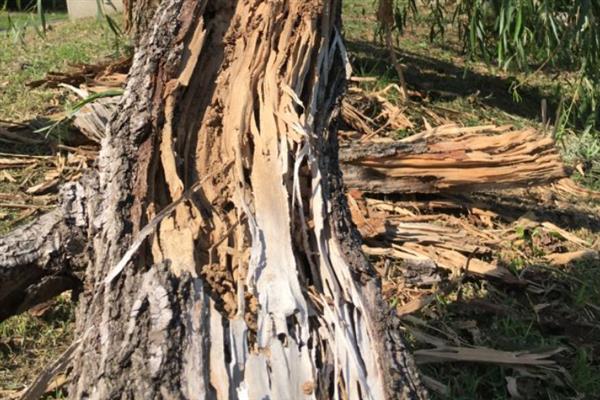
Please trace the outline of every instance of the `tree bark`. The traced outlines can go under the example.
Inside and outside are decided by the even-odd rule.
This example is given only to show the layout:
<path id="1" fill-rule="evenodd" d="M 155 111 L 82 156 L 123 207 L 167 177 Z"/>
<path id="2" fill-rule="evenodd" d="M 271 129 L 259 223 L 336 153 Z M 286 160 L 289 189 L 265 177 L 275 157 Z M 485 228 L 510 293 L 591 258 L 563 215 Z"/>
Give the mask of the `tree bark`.
<path id="1" fill-rule="evenodd" d="M 88 197 L 87 191 L 94 189 L 94 180 L 89 176 L 81 181 L 87 183 L 87 188 L 78 183 L 69 184 L 62 188 L 62 202 L 58 208 L 0 238 L 0 322 L 13 315 L 19 314 L 42 302 L 49 300 L 67 290 L 79 291 L 82 284 L 80 277 L 87 263 L 87 249 L 88 206 L 93 203 Z"/>
<path id="2" fill-rule="evenodd" d="M 400 338 L 396 319 L 381 300 L 379 279 L 360 249 L 360 238 L 351 221 L 342 187 L 335 126 L 348 63 L 340 33 L 340 1 L 164 0 L 157 9 L 151 27 L 138 45 L 126 91 L 99 154 L 98 206 L 91 209 L 89 233 L 93 238 L 93 255 L 85 274 L 85 288 L 77 314 L 77 333 L 81 341 L 70 370 L 70 398 L 246 398 L 253 399 L 332 398 L 365 399 L 426 398 L 412 360 Z"/>
<path id="3" fill-rule="evenodd" d="M 152 22 L 152 19 L 157 8 L 160 3 L 160 0 L 123 0 L 125 12 L 124 18 L 125 20 L 125 29 L 129 34 L 135 46 L 139 44 L 145 32 L 148 32 Z"/>

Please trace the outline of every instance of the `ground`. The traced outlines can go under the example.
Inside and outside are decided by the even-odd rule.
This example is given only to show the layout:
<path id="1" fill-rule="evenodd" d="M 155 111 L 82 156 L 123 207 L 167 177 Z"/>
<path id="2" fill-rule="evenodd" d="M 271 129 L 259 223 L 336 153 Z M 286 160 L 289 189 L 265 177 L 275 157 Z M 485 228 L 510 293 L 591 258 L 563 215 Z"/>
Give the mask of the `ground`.
<path id="1" fill-rule="evenodd" d="M 493 238 L 492 253 L 485 256 L 509 269 L 515 281 L 441 274 L 441 283 L 425 288 L 407 283 L 401 262 L 373 257 L 376 266 L 385 264 L 384 293 L 391 306 L 400 308 L 411 300 L 432 296 L 428 304 L 403 318 L 404 335 L 416 353 L 441 344 L 478 350 L 477 362 L 466 362 L 464 357 L 452 362 L 419 364 L 435 398 L 470 399 L 508 399 L 519 393 L 523 398 L 558 399 L 570 398 L 594 399 L 600 391 L 600 267 L 597 260 L 555 267 L 544 257 L 551 253 L 591 248 L 598 251 L 600 244 L 598 204 L 588 200 L 565 200 L 552 189 L 538 189 L 448 197 L 443 200 L 465 205 L 444 213 L 421 205 L 432 203 L 432 197 L 391 197 L 384 199 L 401 207 L 410 205 L 420 219 L 433 217 L 437 226 L 448 228 L 460 223 Z M 520 89 L 518 103 L 509 89 L 513 80 L 525 78 L 515 73 L 495 70 L 467 58 L 449 35 L 445 42 L 429 42 L 427 30 L 415 24 L 397 41 L 411 94 L 409 102 L 403 104 L 395 91 L 386 91 L 387 100 L 402 107 L 414 127 L 391 132 L 397 138 L 409 136 L 429 124 L 450 120 L 462 126 L 510 124 L 519 127 L 534 127 L 554 135 L 565 160 L 580 183 L 591 189 L 600 189 L 600 142 L 597 131 L 583 133 L 575 129 L 544 127 L 540 119 L 541 99 L 546 99 L 551 119 L 562 86 L 550 74 L 538 74 Z M 67 89 L 29 88 L 26 83 L 43 78 L 48 72 L 69 70 L 70 65 L 121 56 L 126 47 L 104 21 L 56 22 L 43 39 L 32 27 L 21 33 L 2 29 L 8 26 L 6 15 L 0 13 L 0 119 L 16 122 L 38 119 L 40 127 L 72 109 L 74 98 Z M 68 346 L 71 337 L 73 306 L 67 296 L 48 306 L 0 323 L 0 398 L 9 397 L 21 390 L 44 365 Z M 26 191 L 55 173 L 63 180 L 74 175 L 57 154 L 61 150 L 38 144 L 16 144 L 0 141 L 0 234 L 41 212 L 53 203 L 52 191 L 31 195 Z M 377 38 L 373 4 L 352 0 L 344 2 L 344 31 L 355 76 L 371 78 L 356 85 L 363 90 L 373 92 L 397 82 L 397 76 Z M 500 361 L 489 349 L 520 353 L 561 350 L 550 357 L 553 363 L 547 366 L 518 366 Z M 7 168 L 1 163 L 16 153 L 46 157 L 19 168 Z M 48 394 L 55 398 L 62 396 L 59 390 Z M 67 135 L 67 131 L 54 131 L 53 135 Z M 494 214 L 489 221 L 480 216 Z M 6 203 L 20 203 L 13 208 Z"/>
<path id="2" fill-rule="evenodd" d="M 65 21 L 65 17 L 56 16 L 53 20 L 62 20 L 63 22 L 51 24 L 45 38 L 39 36 L 30 24 L 21 26 L 17 33 L 12 30 L 3 31 L 2 24 L 6 23 L 7 13 L 0 13 L 0 88 L 2 95 L 0 99 L 0 120 L 20 121 L 64 111 L 68 104 L 67 91 L 45 90 L 31 90 L 26 83 L 44 78 L 49 71 L 65 71 L 72 64 L 87 63 L 122 52 L 122 44 L 108 27 L 104 20 L 88 19 L 72 23 Z"/>

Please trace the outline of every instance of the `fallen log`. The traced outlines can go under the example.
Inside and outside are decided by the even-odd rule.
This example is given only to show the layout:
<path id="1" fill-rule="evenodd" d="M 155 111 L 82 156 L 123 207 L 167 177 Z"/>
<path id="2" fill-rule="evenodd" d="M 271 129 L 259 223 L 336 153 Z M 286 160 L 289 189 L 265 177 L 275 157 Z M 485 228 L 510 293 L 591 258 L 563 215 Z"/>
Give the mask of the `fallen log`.
<path id="1" fill-rule="evenodd" d="M 61 189 L 61 202 L 57 208 L 33 221 L 18 228 L 4 236 L 0 236 L 0 322 L 13 315 L 19 314 L 68 290 L 80 290 L 82 283 L 80 276 L 88 261 L 86 249 L 88 242 L 87 226 L 89 222 L 89 208 L 91 204 L 87 191 L 94 187 L 93 179 L 87 177 L 80 182 L 85 182 L 90 188 L 85 188 L 79 183 L 68 183 Z"/>
<path id="2" fill-rule="evenodd" d="M 544 184 L 566 177 L 566 170 L 552 139 L 532 129 L 510 131 L 492 126 L 470 127 L 460 127 L 453 125 L 445 125 L 409 137 L 403 140 L 380 142 L 347 142 L 340 147 L 340 156 L 345 184 L 349 187 L 376 193 L 425 193 L 493 190 Z"/>

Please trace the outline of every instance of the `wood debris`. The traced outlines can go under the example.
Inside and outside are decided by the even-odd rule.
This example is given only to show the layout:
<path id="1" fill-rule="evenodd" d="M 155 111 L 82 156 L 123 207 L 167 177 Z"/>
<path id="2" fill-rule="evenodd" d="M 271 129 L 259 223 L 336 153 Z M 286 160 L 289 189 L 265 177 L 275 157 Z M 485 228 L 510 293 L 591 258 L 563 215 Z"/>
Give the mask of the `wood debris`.
<path id="1" fill-rule="evenodd" d="M 85 137 L 93 142 L 98 143 L 104 138 L 107 125 L 111 117 L 116 110 L 120 97 L 109 97 L 107 98 L 101 98 L 85 105 L 74 115 L 72 121 L 73 127 L 79 130 Z"/>
<path id="2" fill-rule="evenodd" d="M 501 197 L 475 195 L 458 197 L 441 194 L 418 195 L 401 193 L 389 196 L 352 189 L 348 194 L 348 202 L 355 222 L 364 239 L 363 250 L 373 261 L 384 278 L 384 296 L 395 299 L 397 313 L 402 316 L 415 312 L 430 304 L 440 292 L 438 286 L 465 274 L 472 278 L 483 278 L 497 280 L 519 287 L 526 286 L 527 282 L 507 269 L 505 260 L 518 258 L 537 263 L 544 261 L 550 265 L 562 265 L 579 260 L 598 260 L 598 251 L 586 241 L 558 225 L 568 215 L 568 208 L 557 210 L 559 219 L 553 218 L 549 211 L 539 212 L 552 207 L 543 200 L 520 204 L 520 207 L 506 206 Z M 551 255 L 541 259 L 539 253 L 542 248 Z M 519 195 L 525 199 L 528 195 L 519 189 Z M 444 279 L 449 274 L 450 278 Z"/>
<path id="3" fill-rule="evenodd" d="M 545 258 L 550 264 L 554 266 L 561 266 L 570 264 L 575 262 L 592 261 L 596 261 L 600 260 L 600 255 L 598 251 L 590 249 L 585 249 L 585 250 L 563 253 L 558 253 L 547 255 L 546 254 Z"/>
<path id="4" fill-rule="evenodd" d="M 377 135 L 384 135 L 387 133 L 414 128 L 414 125 L 407 116 L 405 110 L 405 106 L 399 106 L 389 101 L 385 96 L 389 91 L 402 91 L 397 85 L 392 84 L 380 91 L 374 92 L 369 92 L 354 86 L 349 89 L 348 96 L 343 100 L 341 112 L 344 122 L 350 130 L 346 129 L 340 129 L 340 135 L 353 139 L 367 140 Z"/>
<path id="5" fill-rule="evenodd" d="M 543 184 L 556 181 L 566 176 L 566 171 L 552 139 L 532 129 L 527 129 L 501 132 L 494 126 L 466 127 L 444 125 L 398 141 L 346 142 L 339 148 L 345 182 L 348 186 L 370 192 L 383 193 L 430 193 L 456 191 L 473 191 L 494 190 Z"/>
<path id="6" fill-rule="evenodd" d="M 549 357 L 565 350 L 562 348 L 554 349 L 549 351 L 537 353 L 524 351 L 517 352 L 503 351 L 482 347 L 467 347 L 446 346 L 433 349 L 418 350 L 414 352 L 417 363 L 421 364 L 435 362 L 479 362 L 506 365 L 538 366 L 551 367 L 556 366 L 556 362 Z"/>
<path id="7" fill-rule="evenodd" d="M 0 160 L 0 169 L 8 169 L 21 168 L 32 165 L 36 164 L 38 162 L 34 159 L 16 157 L 14 158 L 6 157 L 2 157 Z"/>
<path id="8" fill-rule="evenodd" d="M 62 84 L 67 84 L 77 86 L 84 84 L 99 86 L 114 87 L 121 87 L 124 83 L 132 61 L 130 57 L 126 57 L 116 61 L 108 61 L 96 64 L 77 64 L 71 65 L 71 71 L 65 72 L 49 72 L 45 78 L 40 80 L 30 82 L 28 86 L 32 88 L 43 87 L 55 88 Z"/>
<path id="9" fill-rule="evenodd" d="M 553 187 L 556 191 L 562 194 L 572 198 L 574 197 L 592 200 L 600 201 L 600 192 L 590 190 L 582 187 L 569 178 L 564 178 L 555 183 Z"/>
<path id="10" fill-rule="evenodd" d="M 84 146 L 80 147 L 72 147 L 61 145 L 51 147 L 52 143 L 48 141 L 46 145 L 55 151 L 55 155 L 35 155 L 0 153 L 0 182 L 5 183 L 10 186 L 2 189 L 7 193 L 0 192 L 0 214 L 7 227 L 14 226 L 18 223 L 27 219 L 36 213 L 54 208 L 58 200 L 57 192 L 62 184 L 79 179 L 84 171 L 95 160 L 95 150 L 92 152 Z"/>
<path id="11" fill-rule="evenodd" d="M 397 260 L 412 262 L 431 262 L 438 267 L 449 271 L 454 274 L 459 274 L 468 267 L 468 273 L 512 282 L 516 280 L 505 267 L 481 259 L 497 245 L 500 239 L 491 233 L 479 230 L 454 217 L 438 214 L 431 217 L 437 222 L 422 222 L 418 216 L 405 216 L 412 211 L 394 205 L 390 200 L 387 204 L 393 212 L 384 212 L 383 201 L 369 201 L 362 198 L 359 191 L 353 190 L 348 198 L 354 221 L 367 243 L 362 249 L 369 255 L 390 257 Z M 400 213 L 401 217 L 397 216 L 396 212 Z"/>

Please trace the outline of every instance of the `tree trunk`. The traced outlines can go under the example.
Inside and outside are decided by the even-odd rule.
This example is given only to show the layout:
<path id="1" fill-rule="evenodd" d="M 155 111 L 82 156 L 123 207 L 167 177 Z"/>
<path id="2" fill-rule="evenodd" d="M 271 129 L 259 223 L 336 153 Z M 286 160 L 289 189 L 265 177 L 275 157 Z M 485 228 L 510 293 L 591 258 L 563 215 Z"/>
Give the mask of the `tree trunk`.
<path id="1" fill-rule="evenodd" d="M 129 34 L 135 45 L 139 44 L 145 32 L 148 32 L 152 22 L 152 19 L 157 8 L 160 3 L 160 0 L 124 0 L 125 16 L 124 14 L 125 24 L 125 29 Z"/>
<path id="2" fill-rule="evenodd" d="M 151 27 L 138 46 L 125 95 L 112 121 L 99 158 L 99 198 L 90 218 L 89 234 L 93 237 L 93 255 L 85 274 L 85 287 L 77 314 L 77 333 L 81 340 L 70 369 L 71 398 L 196 398 L 241 399 L 344 398 L 354 399 L 425 398 L 411 358 L 401 341 L 395 318 L 381 300 L 379 279 L 360 250 L 360 238 L 352 224 L 343 191 L 338 163 L 335 127 L 347 66 L 340 29 L 340 0 L 245 0 L 164 0 L 157 9 Z"/>

